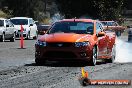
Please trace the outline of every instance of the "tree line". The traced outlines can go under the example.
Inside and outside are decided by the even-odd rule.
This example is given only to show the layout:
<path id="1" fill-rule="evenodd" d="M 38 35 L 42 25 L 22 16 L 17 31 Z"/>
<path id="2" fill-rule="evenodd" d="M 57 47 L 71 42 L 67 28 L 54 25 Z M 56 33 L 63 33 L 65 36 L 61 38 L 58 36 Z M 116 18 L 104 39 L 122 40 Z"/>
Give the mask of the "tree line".
<path id="1" fill-rule="evenodd" d="M 51 17 L 54 13 L 58 12 L 67 18 L 71 18 L 75 17 L 80 18 L 86 17 L 84 18 L 90 18 L 104 20 L 117 20 L 122 17 L 122 10 L 125 8 L 130 7 L 127 5 L 131 2 L 132 4 L 132 1 L 130 0 L 50 0 L 52 2 L 56 2 L 54 3 L 57 5 L 51 6 L 49 12 L 51 13 Z M 27 16 L 32 17 L 37 20 L 42 20 L 40 19 L 46 18 L 45 3 L 45 2 L 49 0 L 2 0 L 0 2 L 0 8 L 5 12 L 11 16 Z"/>
<path id="2" fill-rule="evenodd" d="M 60 11 L 68 18 L 75 17 L 84 17 L 82 16 L 89 18 L 99 19 L 104 20 L 116 20 L 122 17 L 122 11 L 131 1 L 132 0 L 57 0 L 57 2 L 59 6 L 58 6 Z M 129 1 L 129 3 L 127 2 Z"/>

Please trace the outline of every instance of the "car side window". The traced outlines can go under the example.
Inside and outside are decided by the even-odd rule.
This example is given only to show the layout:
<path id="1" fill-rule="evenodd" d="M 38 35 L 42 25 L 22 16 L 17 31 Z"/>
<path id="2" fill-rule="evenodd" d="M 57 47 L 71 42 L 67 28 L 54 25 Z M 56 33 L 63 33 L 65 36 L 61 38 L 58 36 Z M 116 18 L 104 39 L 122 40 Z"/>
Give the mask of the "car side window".
<path id="1" fill-rule="evenodd" d="M 101 30 L 102 32 L 103 27 L 102 29 L 101 23 L 100 25 L 97 21 L 96 23 L 96 31 L 97 35 Z"/>
<path id="2" fill-rule="evenodd" d="M 5 26 L 8 25 L 9 25 L 9 24 L 8 20 L 5 20 Z"/>
<path id="3" fill-rule="evenodd" d="M 113 23 L 115 24 L 113 25 L 118 26 L 118 23 L 116 22 Z"/>
<path id="4" fill-rule="evenodd" d="M 34 24 L 33 20 L 31 19 L 29 19 L 29 24 Z"/>
<path id="5" fill-rule="evenodd" d="M 0 26 L 4 26 L 4 20 L 0 20 Z"/>
<path id="6" fill-rule="evenodd" d="M 103 25 L 100 23 L 99 23 L 101 31 L 103 31 Z"/>
<path id="7" fill-rule="evenodd" d="M 13 25 L 8 19 L 9 27 L 13 27 Z"/>

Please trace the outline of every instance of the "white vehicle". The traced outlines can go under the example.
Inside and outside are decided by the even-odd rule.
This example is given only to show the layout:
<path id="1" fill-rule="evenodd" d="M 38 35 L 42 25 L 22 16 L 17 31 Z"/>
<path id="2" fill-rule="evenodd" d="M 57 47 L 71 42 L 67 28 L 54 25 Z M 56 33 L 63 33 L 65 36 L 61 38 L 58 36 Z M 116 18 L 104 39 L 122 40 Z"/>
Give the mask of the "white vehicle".
<path id="1" fill-rule="evenodd" d="M 21 24 L 24 30 L 23 33 L 23 37 L 27 38 L 25 39 L 30 39 L 31 38 L 36 39 L 37 35 L 37 27 L 33 19 L 32 18 L 24 17 L 13 17 L 15 18 L 10 18 L 11 22 L 13 23 L 15 28 L 16 28 L 18 32 L 17 31 L 17 36 L 15 37 L 20 37 L 21 35 Z"/>
<path id="2" fill-rule="evenodd" d="M 16 32 L 16 28 L 15 30 L 14 26 L 10 21 L 10 20 L 2 18 L 0 18 L 0 41 L 3 42 L 7 39 L 8 39 L 12 42 L 16 41 L 15 40 Z"/>

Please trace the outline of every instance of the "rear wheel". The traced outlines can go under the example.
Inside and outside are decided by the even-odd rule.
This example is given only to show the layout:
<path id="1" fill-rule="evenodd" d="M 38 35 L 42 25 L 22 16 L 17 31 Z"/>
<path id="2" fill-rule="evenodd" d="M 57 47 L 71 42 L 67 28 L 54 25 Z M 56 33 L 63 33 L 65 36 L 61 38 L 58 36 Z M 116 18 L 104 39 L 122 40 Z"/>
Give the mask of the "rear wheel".
<path id="1" fill-rule="evenodd" d="M 132 41 L 132 35 L 128 35 L 128 42 Z"/>
<path id="2" fill-rule="evenodd" d="M 109 63 L 113 63 L 115 61 L 116 53 L 116 45 L 114 45 L 112 49 L 111 56 L 110 60 L 109 58 L 108 61 Z"/>
<path id="3" fill-rule="evenodd" d="M 14 33 L 12 38 L 10 40 L 11 42 L 15 42 L 16 34 L 17 33 Z"/>
<path id="4" fill-rule="evenodd" d="M 29 31 L 26 37 L 27 40 L 30 39 L 30 33 Z"/>
<path id="5" fill-rule="evenodd" d="M 3 33 L 0 40 L 1 42 L 5 42 L 5 34 Z"/>
<path id="6" fill-rule="evenodd" d="M 95 46 L 92 51 L 92 59 L 90 61 L 90 65 L 95 66 L 97 62 L 97 53 L 98 55 L 97 48 Z"/>
<path id="7" fill-rule="evenodd" d="M 34 40 L 37 39 L 37 36 L 34 36 L 33 38 Z"/>

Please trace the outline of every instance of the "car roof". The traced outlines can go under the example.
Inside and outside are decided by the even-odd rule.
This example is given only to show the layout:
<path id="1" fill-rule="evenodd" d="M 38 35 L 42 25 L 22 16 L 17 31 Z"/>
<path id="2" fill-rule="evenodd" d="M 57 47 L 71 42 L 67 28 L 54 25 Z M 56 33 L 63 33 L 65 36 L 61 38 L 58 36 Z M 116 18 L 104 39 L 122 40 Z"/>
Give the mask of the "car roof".
<path id="1" fill-rule="evenodd" d="M 85 22 L 94 22 L 96 20 L 88 19 L 64 19 L 59 22 L 62 22 L 68 21 L 72 22 L 76 21 L 76 22 L 80 21 Z"/>
<path id="2" fill-rule="evenodd" d="M 23 17 L 14 17 L 12 18 L 9 19 L 31 19 L 33 18 Z"/>
<path id="3" fill-rule="evenodd" d="M 8 20 L 5 18 L 0 18 L 0 20 Z"/>
<path id="4" fill-rule="evenodd" d="M 102 22 L 116 22 L 114 21 L 99 21 Z"/>

